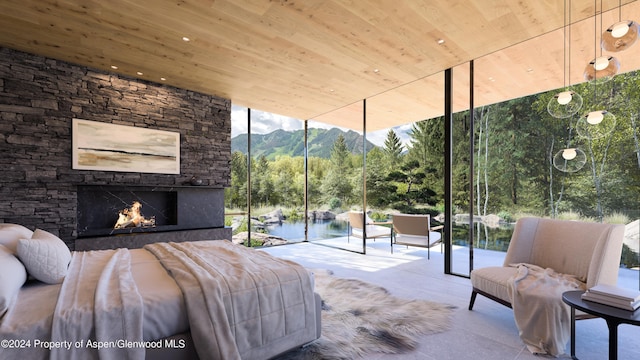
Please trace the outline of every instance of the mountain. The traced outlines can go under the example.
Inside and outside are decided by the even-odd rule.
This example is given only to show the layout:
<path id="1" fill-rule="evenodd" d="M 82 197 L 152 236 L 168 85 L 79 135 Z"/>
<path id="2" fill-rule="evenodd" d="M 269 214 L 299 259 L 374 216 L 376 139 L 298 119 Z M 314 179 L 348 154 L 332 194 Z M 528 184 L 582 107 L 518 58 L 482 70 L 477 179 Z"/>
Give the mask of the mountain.
<path id="1" fill-rule="evenodd" d="M 278 156 L 304 156 L 304 130 L 288 131 L 279 129 L 267 134 L 251 134 L 251 152 L 254 158 L 264 155 L 270 160 L 274 159 Z M 350 130 L 345 132 L 336 128 L 328 129 L 310 128 L 308 131 L 308 155 L 311 157 L 329 158 L 334 143 L 341 133 L 344 137 L 348 149 L 354 154 L 358 154 L 362 153 L 363 136 L 354 131 Z M 241 134 L 231 139 L 231 148 L 232 152 L 239 151 L 246 154 L 248 134 Z M 367 152 L 376 146 L 372 143 L 367 141 Z"/>

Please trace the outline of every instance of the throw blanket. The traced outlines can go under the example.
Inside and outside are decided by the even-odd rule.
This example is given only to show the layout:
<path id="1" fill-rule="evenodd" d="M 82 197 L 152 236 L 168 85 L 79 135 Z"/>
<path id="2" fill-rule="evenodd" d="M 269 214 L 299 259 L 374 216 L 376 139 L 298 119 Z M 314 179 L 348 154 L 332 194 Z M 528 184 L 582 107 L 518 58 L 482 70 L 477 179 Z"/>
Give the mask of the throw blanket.
<path id="1" fill-rule="evenodd" d="M 508 282 L 510 300 L 513 308 L 515 321 L 519 331 L 520 337 L 531 352 L 535 354 L 545 354 L 556 356 L 563 354 L 566 345 L 570 338 L 570 309 L 562 300 L 562 293 L 569 290 L 584 289 L 585 285 L 574 276 L 558 273 L 549 268 L 545 269 L 531 264 L 515 264 L 518 270 L 516 275 Z"/>
<path id="2" fill-rule="evenodd" d="M 315 331 L 315 303 L 311 278 L 307 270 L 296 263 L 273 257 L 268 254 L 224 241 L 216 240 L 180 243 L 159 243 L 146 245 L 145 249 L 153 253 L 177 282 L 183 293 L 187 309 L 193 341 L 200 359 L 262 359 L 269 358 L 300 344 Z"/>
<path id="3" fill-rule="evenodd" d="M 142 302 L 130 270 L 130 254 L 127 249 L 92 252 L 74 252 L 68 273 L 62 285 L 53 317 L 51 340 L 55 343 L 61 344 L 61 348 L 52 348 L 50 360 L 83 359 L 99 358 L 104 360 L 135 359 L 145 359 L 145 349 L 141 346 L 127 346 L 120 341 L 142 342 L 143 336 L 142 317 L 143 309 Z"/>

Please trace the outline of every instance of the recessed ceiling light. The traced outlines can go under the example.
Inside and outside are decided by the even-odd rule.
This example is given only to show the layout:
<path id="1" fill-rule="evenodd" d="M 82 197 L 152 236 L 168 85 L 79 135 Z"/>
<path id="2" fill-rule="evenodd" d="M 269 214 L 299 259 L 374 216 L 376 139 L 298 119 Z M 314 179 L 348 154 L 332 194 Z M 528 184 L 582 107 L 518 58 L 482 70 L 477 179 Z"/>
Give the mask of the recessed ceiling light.
<path id="1" fill-rule="evenodd" d="M 445 40 L 443 39 L 438 39 L 437 42 L 440 46 L 441 45 L 445 43 Z"/>
<path id="2" fill-rule="evenodd" d="M 488 79 L 493 82 L 496 80 L 492 77 L 489 77 Z"/>
<path id="3" fill-rule="evenodd" d="M 328 91 L 333 92 L 334 92 L 334 89 L 331 89 Z"/>
<path id="4" fill-rule="evenodd" d="M 118 66 L 112 65 L 111 64 L 111 68 L 115 70 L 116 69 L 118 69 Z"/>
<path id="5" fill-rule="evenodd" d="M 143 73 L 139 71 L 138 70 L 137 75 L 143 75 Z"/>
<path id="6" fill-rule="evenodd" d="M 379 73 L 380 70 L 376 68 L 377 69 L 372 70 L 375 72 L 373 73 Z"/>
<path id="7" fill-rule="evenodd" d="M 189 38 L 185 36 L 186 37 L 182 37 L 182 40 L 186 42 L 189 42 L 190 40 L 190 38 Z"/>
<path id="8" fill-rule="evenodd" d="M 530 73 L 534 71 L 532 68 L 528 68 L 527 71 L 528 72 Z"/>
<path id="9" fill-rule="evenodd" d="M 163 77 L 160 78 L 161 81 L 165 81 L 167 79 Z"/>

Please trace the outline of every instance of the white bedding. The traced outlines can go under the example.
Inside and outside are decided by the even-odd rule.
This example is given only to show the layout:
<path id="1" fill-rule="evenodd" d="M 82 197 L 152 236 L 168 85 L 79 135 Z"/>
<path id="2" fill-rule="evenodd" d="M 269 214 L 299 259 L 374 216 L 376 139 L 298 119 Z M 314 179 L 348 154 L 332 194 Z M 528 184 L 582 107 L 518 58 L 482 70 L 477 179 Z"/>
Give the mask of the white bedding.
<path id="1" fill-rule="evenodd" d="M 15 303 L 0 320 L 0 339 L 10 339 L 22 341 L 30 340 L 30 346 L 26 348 L 2 348 L 2 359 L 49 359 L 49 350 L 42 345 L 50 340 L 70 341 L 70 336 L 86 336 L 88 330 L 90 338 L 95 339 L 97 330 L 99 336 L 128 333 L 147 341 L 164 338 L 189 331 L 190 327 L 187 307 L 181 289 L 155 256 L 145 249 L 122 250 L 114 259 L 115 249 L 82 253 L 82 257 L 74 252 L 74 259 L 84 258 L 86 266 L 94 265 L 114 269 L 130 268 L 129 275 L 106 271 L 97 278 L 104 277 L 102 285 L 82 286 L 83 279 L 96 277 L 96 272 L 75 278 L 76 283 L 73 287 L 71 275 L 68 283 L 48 285 L 38 282 L 29 282 L 23 286 Z M 76 292 L 101 288 L 98 293 L 120 293 L 119 303 L 124 303 L 129 310 L 126 330 L 113 328 L 112 309 L 108 302 L 96 305 L 105 309 L 99 326 L 95 327 L 92 320 L 92 329 L 69 327 L 54 316 L 56 305 L 60 306 L 58 316 L 64 313 L 64 307 L 79 300 L 72 294 L 66 293 L 60 296 L 61 287 L 69 288 Z M 278 339 L 275 333 L 265 333 L 259 336 L 260 347 L 241 345 L 242 358 L 258 358 L 270 351 L 282 351 L 315 339 L 310 329 L 316 330 L 314 310 L 309 315 L 289 319 L 287 324 L 292 330 L 296 321 L 306 321 L 305 329 Z M 264 273 L 267 265 L 260 262 L 265 255 L 280 262 L 286 262 L 264 253 L 232 244 L 227 241 L 200 241 L 196 247 L 203 255 L 210 244 L 209 258 L 224 258 L 214 244 L 225 244 L 246 251 L 250 251 L 257 256 L 258 262 L 249 261 L 249 273 Z M 304 302 L 309 302 L 309 290 L 311 298 L 309 309 L 314 309 L 313 288 L 305 269 L 295 268 L 296 277 L 306 274 L 305 294 L 301 294 Z M 255 337 L 253 324 L 245 335 L 247 340 Z M 64 352 L 52 351 L 52 358 L 66 358 Z M 238 274 L 228 273 L 228 284 L 233 284 Z M 140 352 L 130 351 L 131 358 L 140 358 Z M 239 259 L 245 256 L 237 256 L 233 266 L 239 266 Z M 250 276 L 246 281 L 255 282 L 257 276 Z M 81 318 L 86 315 L 81 311 L 74 314 Z M 143 312 L 136 308 L 138 300 Z M 40 341 L 40 346 L 34 346 L 35 340 Z M 71 265 L 76 269 L 81 261 Z M 264 327 L 265 331 L 270 331 L 270 327 Z M 284 304 L 289 300 L 280 300 Z M 279 269 L 271 274 L 278 274 Z M 89 321 L 85 318 L 76 320 Z M 242 332 L 237 327 L 236 332 Z M 188 243 L 181 243 L 189 247 Z M 203 346 L 196 344 L 196 348 Z"/>
<path id="2" fill-rule="evenodd" d="M 155 256 L 144 249 L 133 249 L 129 251 L 131 258 L 131 271 L 142 299 L 144 308 L 143 321 L 143 340 L 148 341 L 163 338 L 188 331 L 189 327 L 184 301 L 180 289 Z M 0 338 L 20 340 L 33 339 L 49 340 L 51 332 L 53 313 L 56 306 L 61 284 L 49 285 L 33 281 L 24 285 L 18 296 L 15 303 L 4 316 L 0 324 Z M 46 359 L 48 352 L 32 347 L 28 351 L 16 349 L 12 351 L 6 350 L 5 354 L 14 353 L 17 359 Z M 111 250 L 86 252 L 88 253 L 107 253 Z"/>
<path id="3" fill-rule="evenodd" d="M 315 338 L 316 330 L 315 300 L 310 273 L 298 264 L 224 241 L 202 241 L 181 243 L 158 243 L 145 246 L 169 269 L 185 296 L 193 340 L 200 359 L 224 360 L 231 359 L 267 359 Z"/>
<path id="4" fill-rule="evenodd" d="M 130 252 L 126 249 L 73 253 L 68 273 L 62 284 L 53 317 L 51 336 L 52 343 L 62 345 L 51 349 L 50 360 L 79 360 L 99 357 L 104 360 L 134 359 L 143 360 L 145 355 L 144 348 L 135 346 L 110 346 L 111 342 L 123 339 L 138 343 L 142 343 L 142 333 L 143 309 L 142 300 L 130 270 Z M 103 347 L 99 344 L 110 344 Z"/>

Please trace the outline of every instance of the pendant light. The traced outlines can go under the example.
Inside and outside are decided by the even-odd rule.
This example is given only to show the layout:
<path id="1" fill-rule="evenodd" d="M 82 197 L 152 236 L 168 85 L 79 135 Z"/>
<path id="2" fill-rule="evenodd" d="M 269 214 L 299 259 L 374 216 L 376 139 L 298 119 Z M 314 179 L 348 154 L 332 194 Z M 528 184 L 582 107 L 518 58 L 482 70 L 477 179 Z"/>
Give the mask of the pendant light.
<path id="1" fill-rule="evenodd" d="M 621 0 L 619 0 L 618 15 L 618 22 L 612 25 L 602 34 L 601 47 L 604 51 L 615 52 L 624 51 L 633 45 L 638 39 L 638 35 L 640 31 L 640 25 L 636 22 L 632 20 L 621 20 Z"/>
<path id="2" fill-rule="evenodd" d="M 579 136 L 589 141 L 607 136 L 615 129 L 617 119 L 615 115 L 605 110 L 597 109 L 584 114 L 578 121 L 576 125 L 576 130 Z M 593 106 L 597 107 L 597 89 L 598 81 L 593 82 L 594 87 L 593 96 Z"/>
<path id="3" fill-rule="evenodd" d="M 553 163 L 554 167 L 560 171 L 565 172 L 571 173 L 576 172 L 582 169 L 586 163 L 586 155 L 581 149 L 577 148 L 566 148 L 561 150 L 556 153 L 553 159 Z"/>
<path id="4" fill-rule="evenodd" d="M 620 64 L 616 57 L 604 55 L 597 56 L 597 50 L 593 51 L 596 57 L 588 63 L 584 71 L 584 78 L 588 81 L 595 81 L 603 83 L 612 79 L 617 73 L 619 70 Z M 597 1 L 594 1 L 594 42 L 597 44 Z M 602 0 L 601 0 L 600 7 L 600 21 L 602 22 Z M 601 24 L 599 29 L 603 29 Z M 596 45 L 595 49 L 597 49 Z"/>
<path id="5" fill-rule="evenodd" d="M 617 73 L 619 71 L 620 65 L 619 61 L 615 57 L 611 56 L 601 56 L 591 60 L 585 69 L 584 74 L 585 80 L 590 81 L 598 81 L 602 83 L 606 82 L 612 79 Z"/>
<path id="6" fill-rule="evenodd" d="M 571 2 L 569 2 L 569 15 L 567 21 L 567 1 L 565 0 L 564 4 L 563 33 L 563 72 L 564 76 L 563 81 L 563 91 L 558 93 L 551 98 L 547 106 L 547 109 L 550 115 L 556 118 L 566 118 L 571 116 L 579 111 L 583 104 L 583 99 L 581 95 L 567 88 L 566 84 L 567 74 L 567 23 L 569 24 L 568 39 L 569 75 L 571 60 L 570 54 L 571 34 Z"/>
<path id="7" fill-rule="evenodd" d="M 576 129 L 580 137 L 590 140 L 598 139 L 609 135 L 614 130 L 617 120 L 615 115 L 605 110 L 598 110 L 596 111 L 592 111 L 582 116 L 578 121 L 576 125 Z"/>

